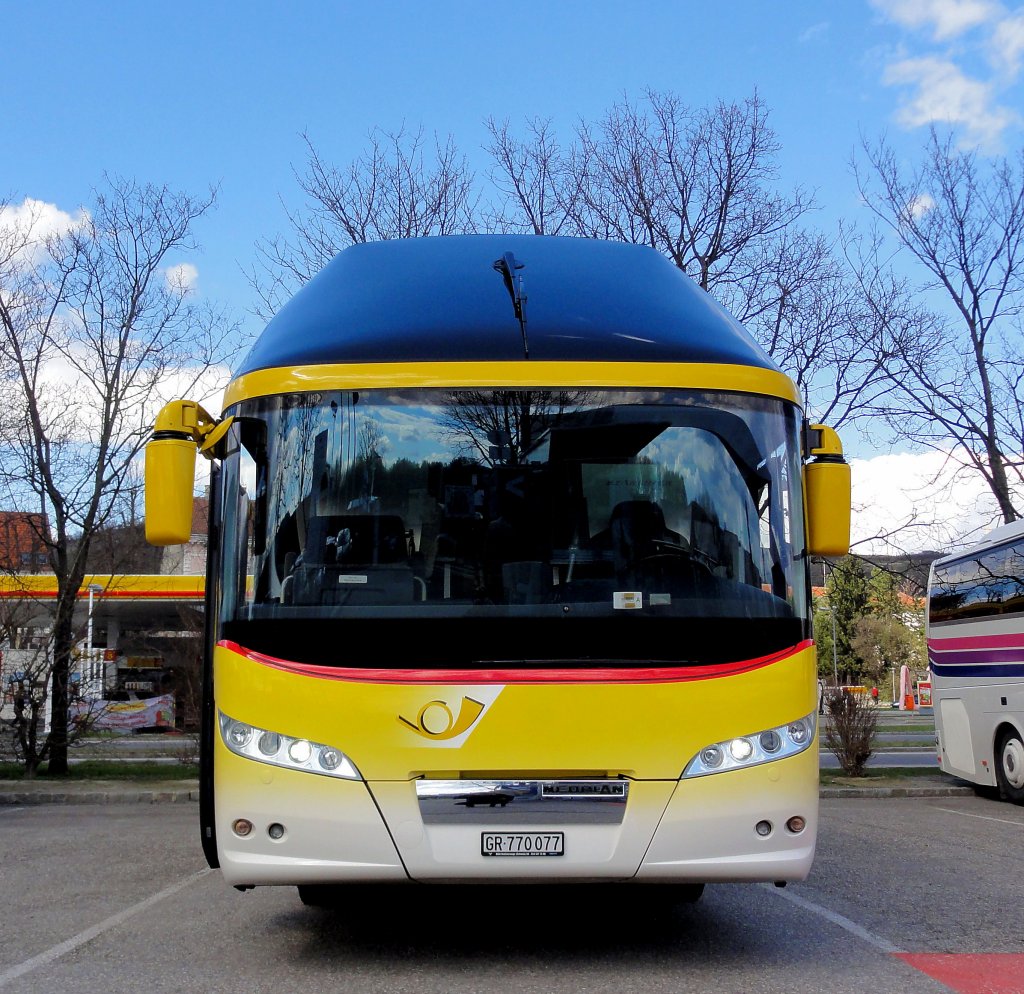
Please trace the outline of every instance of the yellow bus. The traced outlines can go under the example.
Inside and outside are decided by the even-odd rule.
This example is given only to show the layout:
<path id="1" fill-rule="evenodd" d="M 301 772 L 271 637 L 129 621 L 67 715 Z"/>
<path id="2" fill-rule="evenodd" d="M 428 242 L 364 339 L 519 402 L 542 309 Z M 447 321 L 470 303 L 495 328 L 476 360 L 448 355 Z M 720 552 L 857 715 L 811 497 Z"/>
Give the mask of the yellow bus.
<path id="1" fill-rule="evenodd" d="M 845 553 L 849 539 L 849 472 L 834 430 L 804 421 L 796 388 L 736 321 L 660 254 L 643 246 L 560 237 L 480 235 L 359 244 L 344 250 L 273 318 L 228 386 L 220 419 L 183 400 L 162 410 L 147 449 L 147 531 L 152 543 L 173 544 L 189 537 L 195 451 L 213 458 L 200 821 L 205 856 L 233 886 L 297 885 L 303 901 L 317 904 L 352 882 L 617 882 L 675 884 L 678 895 L 694 900 L 708 881 L 799 881 L 809 872 L 815 848 L 818 782 L 816 667 L 810 620 L 809 555 Z"/>

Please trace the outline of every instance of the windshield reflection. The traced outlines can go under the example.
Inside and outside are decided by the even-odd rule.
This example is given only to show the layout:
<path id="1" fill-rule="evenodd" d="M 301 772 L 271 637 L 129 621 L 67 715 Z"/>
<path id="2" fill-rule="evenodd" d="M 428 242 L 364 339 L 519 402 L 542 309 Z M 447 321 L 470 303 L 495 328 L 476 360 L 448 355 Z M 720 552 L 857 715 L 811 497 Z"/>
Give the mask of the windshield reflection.
<path id="1" fill-rule="evenodd" d="M 302 393 L 239 404 L 224 473 L 224 561 L 222 619 L 244 645 L 261 638 L 280 645 L 287 622 L 389 621 L 410 626 L 408 652 L 420 660 L 413 625 L 455 617 L 518 622 L 508 645 L 453 652 L 461 660 L 692 658 L 679 647 L 636 646 L 636 622 L 688 618 L 697 625 L 756 620 L 804 623 L 807 581 L 795 562 L 803 543 L 796 411 L 779 401 L 695 391 L 423 391 Z M 600 624 L 558 632 L 559 649 L 537 644 L 532 622 L 569 624 L 589 619 Z M 781 640 L 801 637 L 790 624 Z M 614 634 L 627 618 L 631 634 Z M 695 642 L 713 642 L 710 628 Z"/>

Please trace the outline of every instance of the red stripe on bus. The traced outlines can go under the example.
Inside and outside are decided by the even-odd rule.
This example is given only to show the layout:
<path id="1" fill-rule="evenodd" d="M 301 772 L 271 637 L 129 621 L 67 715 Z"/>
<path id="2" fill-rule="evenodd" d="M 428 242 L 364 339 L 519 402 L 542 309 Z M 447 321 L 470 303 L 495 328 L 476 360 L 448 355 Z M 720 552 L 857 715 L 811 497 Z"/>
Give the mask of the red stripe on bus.
<path id="1" fill-rule="evenodd" d="M 574 669 L 525 669 L 521 668 L 468 670 L 346 668 L 299 663 L 277 658 L 249 649 L 229 640 L 220 640 L 218 646 L 268 667 L 315 678 L 357 682 L 395 684 L 418 683 L 441 684 L 477 684 L 622 683 L 626 684 L 683 682 L 719 678 L 742 674 L 779 662 L 811 647 L 814 643 L 807 639 L 788 649 L 758 658 L 706 666 Z"/>

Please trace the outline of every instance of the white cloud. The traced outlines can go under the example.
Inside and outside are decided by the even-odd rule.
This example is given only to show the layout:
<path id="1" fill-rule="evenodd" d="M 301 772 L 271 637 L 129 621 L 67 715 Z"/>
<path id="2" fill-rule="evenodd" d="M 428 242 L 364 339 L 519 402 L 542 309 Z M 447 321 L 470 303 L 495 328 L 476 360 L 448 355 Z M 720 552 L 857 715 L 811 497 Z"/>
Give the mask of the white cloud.
<path id="1" fill-rule="evenodd" d="M 995 500 L 980 475 L 962 470 L 944 453 L 928 452 L 917 454 L 894 454 L 851 460 L 853 499 L 852 537 L 857 553 L 880 554 L 902 551 L 950 550 L 963 544 L 966 539 L 981 537 L 999 518 Z M 889 540 L 876 538 L 886 533 L 894 533 Z"/>
<path id="2" fill-rule="evenodd" d="M 40 402 L 48 412 L 66 411 L 69 415 L 65 420 L 69 438 L 74 441 L 89 442 L 95 439 L 100 421 L 98 406 L 102 401 L 88 379 L 67 356 L 50 358 L 41 368 L 38 388 Z M 127 421 L 137 426 L 152 425 L 161 407 L 169 401 L 184 398 L 196 400 L 214 417 L 220 416 L 223 391 L 230 377 L 230 370 L 225 366 L 214 366 L 204 370 L 186 367 L 166 374 L 158 381 L 150 384 L 140 380 L 136 394 L 147 394 L 145 404 L 123 412 Z M 86 367 L 94 364 L 88 349 L 80 346 L 76 351 L 78 360 Z"/>
<path id="3" fill-rule="evenodd" d="M 165 376 L 157 385 L 145 410 L 145 423 L 151 425 L 162 407 L 171 400 L 184 399 L 196 400 L 214 419 L 221 416 L 224 390 L 230 378 L 230 369 L 225 365 L 210 366 L 197 377 L 195 369 L 185 369 Z M 210 484 L 210 461 L 202 456 L 196 458 L 194 472 L 194 492 L 201 495 Z M 137 463 L 140 473 L 144 466 L 144 454 L 140 453 Z M 247 485 L 254 486 L 254 480 Z"/>
<path id="4" fill-rule="evenodd" d="M 999 71 L 1012 80 L 1019 75 L 1024 55 L 1024 8 L 1014 14 L 1002 19 L 995 25 L 990 42 L 990 58 Z"/>
<path id="5" fill-rule="evenodd" d="M 168 374 L 158 385 L 154 394 L 152 414 L 154 418 L 160 407 L 172 400 L 185 398 L 197 401 L 212 417 L 220 417 L 224 390 L 230 378 L 230 370 L 226 365 L 209 366 L 198 378 L 196 369 L 184 369 L 178 372 Z"/>
<path id="6" fill-rule="evenodd" d="M 36 261 L 45 249 L 46 240 L 52 236 L 60 236 L 85 223 L 90 215 L 81 207 L 72 215 L 60 209 L 56 205 L 27 197 L 21 204 L 8 204 L 0 207 L 0 233 L 7 233 L 24 242 L 24 246 L 18 254 L 25 262 Z"/>
<path id="7" fill-rule="evenodd" d="M 919 43 L 927 36 L 932 52 L 906 52 L 891 58 L 882 78 L 885 84 L 907 88 L 895 118 L 900 125 L 909 129 L 940 123 L 958 130 L 962 146 L 980 146 L 989 151 L 998 151 L 1004 130 L 1021 123 L 1018 94 L 1011 92 L 1024 68 L 1024 9 L 1018 4 L 1012 11 L 996 0 L 869 0 L 885 19 L 915 34 Z"/>
<path id="8" fill-rule="evenodd" d="M 175 290 L 187 292 L 193 289 L 198 279 L 198 269 L 190 263 L 182 263 L 169 267 L 165 272 L 165 278 L 169 287 Z"/>
<path id="9" fill-rule="evenodd" d="M 915 196 L 905 207 L 906 215 L 916 220 L 922 217 L 935 207 L 935 199 L 929 194 L 926 193 Z"/>
<path id="10" fill-rule="evenodd" d="M 887 67 L 882 80 L 887 85 L 913 87 L 914 93 L 897 112 L 897 121 L 910 129 L 939 121 L 963 129 L 964 141 L 989 146 L 996 146 L 1004 129 L 1021 119 L 1015 111 L 995 105 L 991 85 L 969 78 L 953 63 L 945 59 L 928 56 L 903 60 Z"/>
<path id="11" fill-rule="evenodd" d="M 929 29 L 935 41 L 943 41 L 957 37 L 971 29 L 987 23 L 997 18 L 1001 11 L 1000 5 L 989 0 L 872 0 L 872 5 L 891 21 L 913 29 Z"/>
<path id="12" fill-rule="evenodd" d="M 814 42 L 824 37 L 828 33 L 830 26 L 830 22 L 825 21 L 814 24 L 801 33 L 798 39 L 799 43 L 804 44 Z"/>

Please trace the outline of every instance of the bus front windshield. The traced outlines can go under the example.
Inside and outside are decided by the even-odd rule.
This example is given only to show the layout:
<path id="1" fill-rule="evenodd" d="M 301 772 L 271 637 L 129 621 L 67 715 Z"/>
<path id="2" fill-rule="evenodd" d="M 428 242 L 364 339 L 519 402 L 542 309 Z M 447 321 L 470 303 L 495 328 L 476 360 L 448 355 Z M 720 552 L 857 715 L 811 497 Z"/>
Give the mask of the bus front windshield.
<path id="1" fill-rule="evenodd" d="M 386 668 L 603 667 L 703 664 L 762 656 L 792 646 L 807 635 L 808 592 L 804 557 L 798 410 L 770 398 L 690 390 L 457 390 L 439 389 L 308 392 L 260 398 L 236 404 L 222 480 L 220 636 L 267 655 L 319 665 Z"/>

